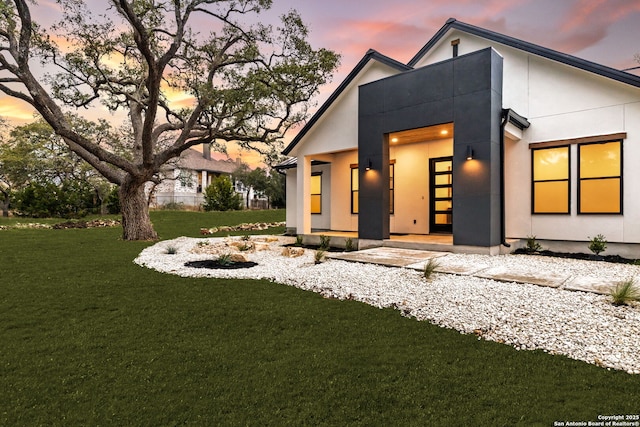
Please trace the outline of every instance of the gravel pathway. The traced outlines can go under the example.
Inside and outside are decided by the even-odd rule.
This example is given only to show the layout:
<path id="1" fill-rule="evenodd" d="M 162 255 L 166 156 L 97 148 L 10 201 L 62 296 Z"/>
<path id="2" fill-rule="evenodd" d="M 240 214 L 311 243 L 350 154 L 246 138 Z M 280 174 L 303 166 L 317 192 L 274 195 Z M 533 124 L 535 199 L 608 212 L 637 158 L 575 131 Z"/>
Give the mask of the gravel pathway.
<path id="1" fill-rule="evenodd" d="M 427 282 L 417 270 L 331 260 L 315 265 L 313 251 L 306 250 L 304 255 L 294 258 L 282 256 L 282 244 L 291 241 L 284 237 L 247 256 L 259 265 L 248 269 L 226 270 L 197 269 L 183 266 L 186 261 L 212 259 L 211 253 L 195 253 L 224 244 L 225 239 L 217 238 L 199 239 L 182 237 L 174 240 L 160 242 L 144 250 L 135 260 L 137 264 L 163 272 L 186 277 L 265 279 L 319 293 L 328 297 L 358 300 L 376 307 L 394 307 L 406 315 L 468 334 L 473 333 L 484 339 L 505 343 L 521 350 L 541 349 L 552 354 L 560 354 L 608 368 L 620 369 L 636 375 L 640 372 L 640 305 L 615 307 L 611 304 L 609 296 L 515 283 L 507 283 L 470 276 L 436 274 Z M 451 254 L 441 259 L 450 265 L 500 266 L 520 270 L 524 269 L 601 278 L 626 279 L 640 275 L 638 266 L 555 258 L 514 255 L 496 256 Z M 169 248 L 178 252 L 168 255 Z M 263 237 L 253 236 L 258 242 Z"/>

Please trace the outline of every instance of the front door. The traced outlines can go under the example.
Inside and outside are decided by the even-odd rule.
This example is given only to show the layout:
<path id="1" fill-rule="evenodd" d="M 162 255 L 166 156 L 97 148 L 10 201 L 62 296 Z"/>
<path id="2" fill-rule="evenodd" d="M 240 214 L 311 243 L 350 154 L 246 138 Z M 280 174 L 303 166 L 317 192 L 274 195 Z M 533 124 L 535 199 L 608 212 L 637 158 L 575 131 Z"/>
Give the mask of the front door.
<path id="1" fill-rule="evenodd" d="M 443 157 L 439 158 L 434 158 L 430 159 L 430 233 L 452 233 L 452 157 Z"/>

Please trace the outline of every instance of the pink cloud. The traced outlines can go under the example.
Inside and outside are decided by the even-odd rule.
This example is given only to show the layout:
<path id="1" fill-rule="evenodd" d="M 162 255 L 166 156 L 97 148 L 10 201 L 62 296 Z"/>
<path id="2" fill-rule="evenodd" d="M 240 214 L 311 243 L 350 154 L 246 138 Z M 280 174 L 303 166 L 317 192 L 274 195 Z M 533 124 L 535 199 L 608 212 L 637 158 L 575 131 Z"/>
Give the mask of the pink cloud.
<path id="1" fill-rule="evenodd" d="M 8 121 L 10 125 L 14 126 L 23 124 L 34 120 L 35 110 L 30 105 L 25 102 L 15 98 L 12 98 L 2 94 L 0 97 L 0 116 Z"/>

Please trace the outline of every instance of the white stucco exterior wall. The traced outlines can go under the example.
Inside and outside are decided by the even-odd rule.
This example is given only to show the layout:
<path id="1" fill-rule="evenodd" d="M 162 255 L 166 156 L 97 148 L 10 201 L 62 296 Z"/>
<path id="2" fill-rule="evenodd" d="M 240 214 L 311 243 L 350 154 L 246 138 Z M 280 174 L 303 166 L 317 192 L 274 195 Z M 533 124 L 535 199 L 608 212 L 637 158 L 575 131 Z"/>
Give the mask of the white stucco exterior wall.
<path id="1" fill-rule="evenodd" d="M 358 143 L 358 86 L 397 74 L 397 70 L 376 61 L 370 61 L 359 74 L 333 103 L 320 119 L 291 152 L 290 155 L 299 157 L 303 155 L 310 155 L 318 153 L 332 153 L 346 150 L 357 149 Z"/>
<path id="2" fill-rule="evenodd" d="M 520 239 L 534 234 L 538 239 L 586 241 L 590 237 L 602 232 L 610 242 L 640 243 L 640 199 L 634 194 L 640 183 L 640 168 L 635 166 L 640 158 L 640 89 L 614 80 L 458 31 L 453 29 L 417 63 L 416 68 L 452 58 L 451 40 L 459 39 L 459 56 L 491 46 L 504 58 L 503 107 L 512 109 L 528 119 L 532 126 L 522 132 L 521 141 L 505 140 L 505 174 L 506 236 Z M 623 215 L 578 215 L 577 146 L 571 145 L 571 215 L 531 215 L 531 143 L 613 134 L 627 132 L 627 137 L 623 142 Z"/>

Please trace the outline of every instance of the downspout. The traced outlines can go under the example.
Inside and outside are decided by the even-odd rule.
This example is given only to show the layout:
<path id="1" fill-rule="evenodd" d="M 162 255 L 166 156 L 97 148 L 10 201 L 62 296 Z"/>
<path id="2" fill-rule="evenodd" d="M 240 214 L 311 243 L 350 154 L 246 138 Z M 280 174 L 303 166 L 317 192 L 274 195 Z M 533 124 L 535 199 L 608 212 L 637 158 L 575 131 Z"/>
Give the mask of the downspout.
<path id="1" fill-rule="evenodd" d="M 500 159 L 500 211 L 501 233 L 501 244 L 508 248 L 512 246 L 506 241 L 506 223 L 505 190 L 505 167 L 504 163 L 505 153 L 505 140 L 504 136 L 505 128 L 509 120 L 511 109 L 502 109 L 501 114 L 500 137 L 500 149 L 499 147 Z"/>

